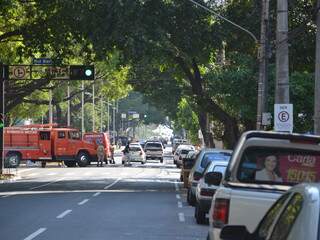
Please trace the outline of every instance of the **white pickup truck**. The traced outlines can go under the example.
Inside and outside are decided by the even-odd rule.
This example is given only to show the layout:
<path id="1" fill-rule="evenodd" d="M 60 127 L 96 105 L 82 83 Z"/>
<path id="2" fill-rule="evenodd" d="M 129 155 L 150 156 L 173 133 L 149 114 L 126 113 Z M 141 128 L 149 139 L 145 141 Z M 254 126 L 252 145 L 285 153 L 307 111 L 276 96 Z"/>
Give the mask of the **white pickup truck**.
<path id="1" fill-rule="evenodd" d="M 222 182 L 213 199 L 209 215 L 209 228 L 208 239 L 220 240 L 220 232 L 223 226 L 228 225 L 245 225 L 250 232 L 254 231 L 261 219 L 272 204 L 287 190 L 292 186 L 301 182 L 320 182 L 320 136 L 281 133 L 257 131 L 251 131 L 243 134 L 239 141 L 237 146 L 234 151 L 223 180 L 221 174 L 217 173 L 213 180 L 217 186 Z"/>

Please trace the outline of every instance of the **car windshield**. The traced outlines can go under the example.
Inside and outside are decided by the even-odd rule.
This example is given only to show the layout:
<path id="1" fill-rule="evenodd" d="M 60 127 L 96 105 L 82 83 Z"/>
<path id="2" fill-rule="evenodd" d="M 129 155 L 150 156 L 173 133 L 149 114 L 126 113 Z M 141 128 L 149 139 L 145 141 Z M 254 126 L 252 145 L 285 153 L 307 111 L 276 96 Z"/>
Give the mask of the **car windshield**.
<path id="1" fill-rule="evenodd" d="M 187 150 L 183 149 L 184 150 L 181 150 L 180 154 L 184 154 L 184 155 L 188 154 L 189 151 L 190 151 L 192 150 Z"/>
<path id="2" fill-rule="evenodd" d="M 202 168 L 206 168 L 208 164 L 213 161 L 229 161 L 230 157 L 231 157 L 231 153 L 225 152 L 209 152 L 205 154 L 204 155 L 201 162 L 201 166 Z"/>
<path id="3" fill-rule="evenodd" d="M 315 152 L 304 150 L 288 149 L 278 148 L 252 147 L 246 149 L 242 157 L 237 176 L 240 182 L 253 183 L 266 182 L 272 184 L 278 184 L 291 185 L 304 182 L 320 182 L 320 152 Z"/>

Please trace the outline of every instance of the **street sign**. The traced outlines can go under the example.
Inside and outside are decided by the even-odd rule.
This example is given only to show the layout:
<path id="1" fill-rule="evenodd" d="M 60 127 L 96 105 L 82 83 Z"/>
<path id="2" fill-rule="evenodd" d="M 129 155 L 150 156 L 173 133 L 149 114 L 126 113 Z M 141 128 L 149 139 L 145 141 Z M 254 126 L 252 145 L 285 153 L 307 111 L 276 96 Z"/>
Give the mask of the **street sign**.
<path id="1" fill-rule="evenodd" d="M 125 119 L 126 118 L 126 114 L 124 113 L 122 113 L 121 116 L 122 119 Z"/>
<path id="2" fill-rule="evenodd" d="M 32 61 L 33 64 L 36 65 L 51 65 L 53 63 L 52 60 L 53 59 L 47 58 L 34 58 Z"/>
<path id="3" fill-rule="evenodd" d="M 132 119 L 139 119 L 140 117 L 138 113 L 134 113 L 132 117 L 134 118 Z"/>
<path id="4" fill-rule="evenodd" d="M 284 132 L 293 132 L 293 105 L 291 104 L 275 104 L 274 107 L 274 127 L 275 131 Z"/>
<path id="5" fill-rule="evenodd" d="M 36 80 L 46 79 L 53 80 L 94 80 L 94 66 L 73 65 L 67 66 L 63 66 L 41 65 L 8 65 L 8 79 L 11 80 L 25 80 L 23 79 Z"/>
<path id="6" fill-rule="evenodd" d="M 30 66 L 26 65 L 12 65 L 14 66 L 9 66 L 9 79 L 19 80 L 26 79 L 30 79 L 31 75 L 30 74 Z"/>

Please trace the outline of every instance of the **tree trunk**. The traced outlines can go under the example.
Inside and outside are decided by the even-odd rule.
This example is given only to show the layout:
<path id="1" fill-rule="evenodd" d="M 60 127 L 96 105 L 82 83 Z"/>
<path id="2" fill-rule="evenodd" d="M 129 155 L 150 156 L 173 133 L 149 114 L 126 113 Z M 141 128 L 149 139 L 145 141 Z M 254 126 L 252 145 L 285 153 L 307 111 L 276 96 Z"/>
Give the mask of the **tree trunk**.
<path id="1" fill-rule="evenodd" d="M 199 123 L 202 131 L 206 146 L 214 146 L 213 138 L 212 133 L 207 131 L 206 117 L 206 113 L 211 113 L 218 120 L 223 123 L 224 127 L 224 134 L 223 139 L 226 147 L 232 149 L 234 148 L 240 136 L 239 128 L 236 119 L 228 114 L 221 108 L 207 95 L 203 88 L 203 82 L 200 71 L 196 62 L 194 58 L 192 61 L 192 67 L 190 68 L 182 57 L 176 57 L 177 62 L 184 72 L 190 82 L 192 88 L 192 92 L 194 96 L 198 109 L 199 109 L 198 114 Z"/>

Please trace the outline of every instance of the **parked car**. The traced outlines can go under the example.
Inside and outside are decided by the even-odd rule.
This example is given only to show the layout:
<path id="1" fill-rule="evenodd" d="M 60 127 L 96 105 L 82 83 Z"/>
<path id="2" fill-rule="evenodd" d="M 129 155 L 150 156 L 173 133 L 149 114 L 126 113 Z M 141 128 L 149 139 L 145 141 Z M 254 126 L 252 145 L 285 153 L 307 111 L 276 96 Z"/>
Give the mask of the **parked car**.
<path id="1" fill-rule="evenodd" d="M 194 165 L 198 154 L 199 154 L 199 151 L 195 150 L 190 150 L 187 155 L 182 159 L 182 167 L 180 173 L 180 181 L 183 182 L 184 182 L 184 187 L 187 188 L 188 188 L 189 185 L 188 180 L 189 175 L 190 171 Z"/>
<path id="2" fill-rule="evenodd" d="M 147 163 L 146 162 L 146 155 L 143 149 L 139 143 L 133 143 L 129 144 L 129 150 L 126 154 L 125 152 L 122 159 L 122 164 L 124 164 L 132 162 L 140 162 L 143 164 Z"/>
<path id="3" fill-rule="evenodd" d="M 174 165 L 175 163 L 177 167 L 181 167 L 182 165 L 182 159 L 187 155 L 189 151 L 194 150 L 195 150 L 195 147 L 193 145 L 189 145 L 181 144 L 183 145 L 179 145 L 179 146 L 176 150 L 174 154 Z"/>
<path id="4" fill-rule="evenodd" d="M 213 199 L 209 215 L 209 239 L 219 240 L 221 228 L 227 225 L 244 225 L 251 232 L 253 232 L 270 206 L 286 191 L 294 185 L 303 182 L 316 182 L 320 180 L 320 144 L 320 136 L 316 136 L 296 134 L 255 131 L 243 133 L 235 149 L 222 182 Z M 214 181 L 218 186 L 222 178 L 222 174 L 216 174 Z"/>
<path id="5" fill-rule="evenodd" d="M 196 188 L 199 180 L 202 178 L 204 171 L 208 164 L 209 164 L 213 161 L 224 161 L 228 162 L 231 156 L 232 152 L 231 150 L 215 149 L 206 148 L 201 150 L 192 169 L 191 170 L 189 176 L 189 180 L 188 180 L 190 185 L 187 192 L 187 200 L 190 205 L 194 206 L 196 201 L 196 197 L 195 196 L 196 192 Z"/>
<path id="6" fill-rule="evenodd" d="M 320 183 L 316 184 L 301 184 L 292 188 L 275 202 L 267 212 L 259 223 L 258 226 L 253 233 L 250 233 L 244 225 L 240 226 L 226 226 L 222 229 L 220 237 L 223 240 L 300 240 L 304 239 L 311 240 L 319 240 L 319 235 L 320 229 L 319 225 L 320 205 Z"/>
<path id="7" fill-rule="evenodd" d="M 198 224 L 204 224 L 206 219 L 206 215 L 209 211 L 211 206 L 212 199 L 218 187 L 218 186 L 211 184 L 210 180 L 210 176 L 214 173 L 218 172 L 224 175 L 226 169 L 228 164 L 228 161 L 212 161 L 207 167 L 204 172 L 203 176 L 199 181 L 196 190 L 196 196 L 195 213 L 194 215 Z"/>
<path id="8" fill-rule="evenodd" d="M 144 148 L 146 155 L 146 159 L 153 159 L 151 160 L 159 159 L 161 163 L 163 162 L 163 158 L 164 148 L 161 142 L 153 142 L 147 141 L 145 145 L 145 150 Z"/>
<path id="9" fill-rule="evenodd" d="M 187 142 L 187 140 L 185 139 L 173 139 L 172 146 L 172 153 L 174 154 L 179 145 L 184 144 L 188 143 Z"/>

